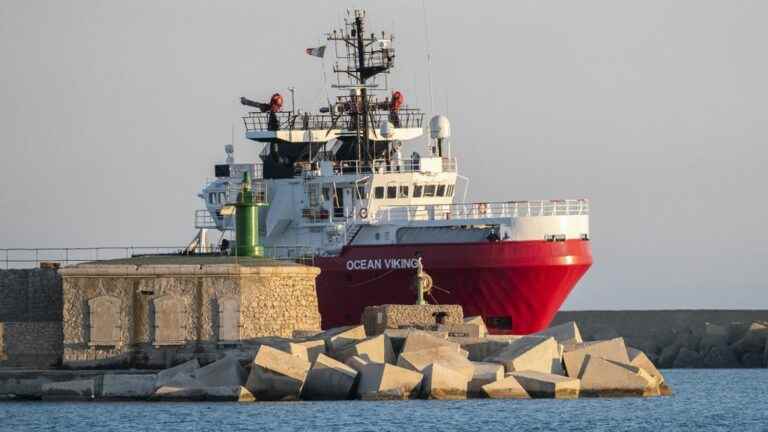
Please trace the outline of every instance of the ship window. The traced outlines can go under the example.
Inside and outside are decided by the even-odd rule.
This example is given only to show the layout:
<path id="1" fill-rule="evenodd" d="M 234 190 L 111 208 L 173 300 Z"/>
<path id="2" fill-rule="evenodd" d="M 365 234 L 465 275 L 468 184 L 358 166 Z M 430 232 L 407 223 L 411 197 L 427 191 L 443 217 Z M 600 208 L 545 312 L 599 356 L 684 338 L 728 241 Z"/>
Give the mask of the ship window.
<path id="1" fill-rule="evenodd" d="M 324 202 L 325 201 L 330 201 L 330 189 L 327 187 L 323 187 L 322 192 Z"/>
<path id="2" fill-rule="evenodd" d="M 435 195 L 436 189 L 436 185 L 432 184 L 430 185 L 426 185 L 424 189 L 424 196 L 427 197 L 434 197 Z"/>
<path id="3" fill-rule="evenodd" d="M 219 203 L 226 203 L 227 201 L 227 199 L 226 192 L 219 192 Z"/>
<path id="4" fill-rule="evenodd" d="M 399 189 L 399 197 L 402 198 L 408 198 L 409 194 L 409 186 L 400 186 Z"/>
<path id="5" fill-rule="evenodd" d="M 440 197 L 446 196 L 445 195 L 446 187 L 447 186 L 442 184 L 437 186 L 437 196 Z"/>
<path id="6" fill-rule="evenodd" d="M 446 196 L 453 196 L 454 190 L 454 185 L 448 185 Z"/>
<path id="7" fill-rule="evenodd" d="M 361 200 L 367 199 L 366 191 L 365 186 L 358 186 L 358 195 Z"/>
<path id="8" fill-rule="evenodd" d="M 387 198 L 392 199 L 397 198 L 397 187 L 395 186 L 388 186 L 387 189 Z"/>
<path id="9" fill-rule="evenodd" d="M 418 198 L 422 196 L 422 192 L 423 186 L 421 185 L 414 185 L 414 189 L 413 196 L 414 198 Z"/>
<path id="10" fill-rule="evenodd" d="M 209 204 L 214 204 L 214 202 L 216 194 L 214 193 L 209 193 Z"/>
<path id="11" fill-rule="evenodd" d="M 319 185 L 317 184 L 311 184 L 310 183 L 308 193 L 309 191 L 309 200 L 310 206 L 314 206 L 313 207 L 318 205 L 319 195 Z"/>
<path id="12" fill-rule="evenodd" d="M 384 198 L 384 188 L 383 186 L 379 186 L 374 189 L 374 196 L 376 199 L 380 199 Z"/>

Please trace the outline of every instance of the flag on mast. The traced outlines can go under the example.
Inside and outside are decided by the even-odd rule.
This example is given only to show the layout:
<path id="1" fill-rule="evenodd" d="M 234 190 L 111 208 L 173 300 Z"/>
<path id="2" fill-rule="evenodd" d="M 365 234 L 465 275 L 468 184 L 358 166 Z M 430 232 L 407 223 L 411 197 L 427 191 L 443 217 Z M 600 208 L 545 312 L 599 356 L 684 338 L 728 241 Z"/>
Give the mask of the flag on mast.
<path id="1" fill-rule="evenodd" d="M 324 57 L 326 46 L 324 45 L 319 47 L 313 48 L 308 48 L 304 51 L 309 55 L 314 56 L 322 58 Z"/>

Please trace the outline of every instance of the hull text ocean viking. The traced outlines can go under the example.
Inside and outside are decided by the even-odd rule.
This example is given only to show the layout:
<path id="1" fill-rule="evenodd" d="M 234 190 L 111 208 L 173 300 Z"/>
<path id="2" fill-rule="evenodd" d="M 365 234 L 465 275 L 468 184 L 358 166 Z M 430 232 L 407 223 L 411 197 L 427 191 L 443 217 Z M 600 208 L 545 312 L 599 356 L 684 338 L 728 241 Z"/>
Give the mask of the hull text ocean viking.
<path id="1" fill-rule="evenodd" d="M 414 269 L 417 267 L 418 259 L 414 258 L 390 258 L 386 259 L 368 259 L 350 260 L 346 261 L 346 270 L 377 270 L 382 269 L 386 270 L 391 269 Z"/>

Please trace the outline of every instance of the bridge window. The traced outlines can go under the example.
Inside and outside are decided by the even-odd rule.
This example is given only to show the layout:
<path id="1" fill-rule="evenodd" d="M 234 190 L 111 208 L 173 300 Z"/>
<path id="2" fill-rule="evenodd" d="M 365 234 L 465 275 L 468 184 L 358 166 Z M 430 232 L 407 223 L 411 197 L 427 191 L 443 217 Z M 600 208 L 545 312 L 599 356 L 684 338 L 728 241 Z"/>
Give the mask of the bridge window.
<path id="1" fill-rule="evenodd" d="M 428 185 L 426 185 L 424 189 L 424 196 L 427 197 L 434 197 L 435 195 L 436 189 L 436 185 L 432 184 Z"/>
<path id="2" fill-rule="evenodd" d="M 387 198 L 389 199 L 393 199 L 397 198 L 397 187 L 395 186 L 388 186 L 387 189 Z"/>
<path id="3" fill-rule="evenodd" d="M 421 185 L 414 185 L 414 189 L 413 196 L 415 198 L 420 198 L 422 195 L 423 186 Z"/>
<path id="4" fill-rule="evenodd" d="M 374 196 L 376 199 L 380 199 L 384 198 L 384 188 L 383 186 L 379 186 L 374 189 Z"/>
<path id="5" fill-rule="evenodd" d="M 209 197 L 208 198 L 209 204 L 214 204 L 216 194 L 214 193 L 209 193 Z"/>
<path id="6" fill-rule="evenodd" d="M 310 183 L 308 193 L 309 191 L 309 200 L 310 206 L 314 206 L 313 207 L 318 205 L 319 195 L 320 190 L 319 189 L 319 185 L 317 184 L 311 184 Z"/>
<path id="7" fill-rule="evenodd" d="M 400 186 L 399 189 L 399 197 L 402 198 L 408 198 L 409 194 L 409 186 Z"/>
<path id="8" fill-rule="evenodd" d="M 438 197 L 442 197 L 445 196 L 446 186 L 447 185 L 442 184 L 437 186 L 437 195 Z"/>
<path id="9" fill-rule="evenodd" d="M 447 190 L 446 196 L 450 197 L 453 196 L 454 192 L 454 185 L 448 185 Z"/>
<path id="10" fill-rule="evenodd" d="M 219 199 L 218 203 L 226 203 L 227 199 L 226 197 L 226 193 L 224 192 L 219 192 Z"/>

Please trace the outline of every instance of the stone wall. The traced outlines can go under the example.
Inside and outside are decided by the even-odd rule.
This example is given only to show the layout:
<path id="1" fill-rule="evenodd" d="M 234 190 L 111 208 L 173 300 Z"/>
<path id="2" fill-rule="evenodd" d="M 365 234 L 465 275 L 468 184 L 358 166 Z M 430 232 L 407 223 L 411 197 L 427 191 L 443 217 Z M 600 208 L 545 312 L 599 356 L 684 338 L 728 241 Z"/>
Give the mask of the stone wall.
<path id="1" fill-rule="evenodd" d="M 362 318 L 367 334 L 373 335 L 383 333 L 385 329 L 395 329 L 409 327 L 422 327 L 429 325 L 436 324 L 435 313 L 442 312 L 446 314 L 443 324 L 454 325 L 458 325 L 463 324 L 463 308 L 459 305 L 382 305 L 366 307 Z"/>
<path id="2" fill-rule="evenodd" d="M 62 351 L 62 289 L 61 280 L 56 270 L 50 269 L 15 269 L 13 270 L 0 270 L 0 367 L 21 367 L 48 368 L 60 364 Z"/>
<path id="3" fill-rule="evenodd" d="M 60 277 L 54 269 L 15 269 L 13 270 L 0 270 L 0 322 L 56 321 L 61 321 L 62 294 Z"/>
<path id="4" fill-rule="evenodd" d="M 197 356 L 218 353 L 220 349 L 263 336 L 290 336 L 294 330 L 320 330 L 320 320 L 314 281 L 320 269 L 288 263 L 279 263 L 267 260 L 202 263 L 176 259 L 173 264 L 158 258 L 153 262 L 140 261 L 141 265 L 128 265 L 122 261 L 80 265 L 62 269 L 64 301 L 63 309 L 64 365 L 72 367 L 162 367 Z"/>
<path id="5" fill-rule="evenodd" d="M 60 321 L 38 321 L 36 322 L 10 322 L 0 323 L 0 367 L 48 368 L 60 365 L 62 350 L 62 325 Z"/>

